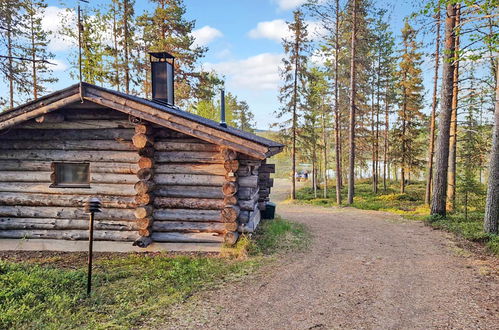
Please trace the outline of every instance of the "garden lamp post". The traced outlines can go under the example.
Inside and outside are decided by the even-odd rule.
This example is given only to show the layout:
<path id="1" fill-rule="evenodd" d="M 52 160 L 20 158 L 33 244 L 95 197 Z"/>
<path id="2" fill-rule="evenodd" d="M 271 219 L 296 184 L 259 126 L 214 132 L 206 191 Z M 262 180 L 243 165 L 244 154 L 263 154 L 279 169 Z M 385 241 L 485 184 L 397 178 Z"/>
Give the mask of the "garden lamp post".
<path id="1" fill-rule="evenodd" d="M 91 291 L 92 265 L 93 257 L 93 240 L 94 218 L 94 214 L 100 212 L 101 212 L 101 203 L 99 199 L 95 197 L 91 197 L 85 204 L 85 213 L 90 213 L 89 232 L 89 241 L 88 264 L 87 287 L 87 294 L 89 295 Z"/>

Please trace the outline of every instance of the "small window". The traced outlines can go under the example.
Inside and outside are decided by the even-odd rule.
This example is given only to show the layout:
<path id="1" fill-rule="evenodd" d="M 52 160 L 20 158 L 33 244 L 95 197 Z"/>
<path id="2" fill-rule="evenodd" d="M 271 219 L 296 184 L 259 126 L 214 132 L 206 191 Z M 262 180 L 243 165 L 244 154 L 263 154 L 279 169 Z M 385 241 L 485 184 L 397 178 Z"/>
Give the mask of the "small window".
<path id="1" fill-rule="evenodd" d="M 54 173 L 54 178 L 53 183 L 51 187 L 73 187 L 90 188 L 90 178 L 89 163 L 53 163 Z"/>

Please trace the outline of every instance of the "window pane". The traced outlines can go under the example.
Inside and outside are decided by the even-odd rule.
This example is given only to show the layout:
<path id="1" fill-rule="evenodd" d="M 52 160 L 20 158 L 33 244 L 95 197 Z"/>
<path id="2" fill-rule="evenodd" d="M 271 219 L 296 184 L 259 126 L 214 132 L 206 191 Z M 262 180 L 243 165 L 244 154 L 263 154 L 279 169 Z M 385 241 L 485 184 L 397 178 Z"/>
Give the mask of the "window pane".
<path id="1" fill-rule="evenodd" d="M 57 184 L 88 185 L 89 181 L 89 164 L 83 164 L 59 163 L 56 164 L 57 168 Z"/>

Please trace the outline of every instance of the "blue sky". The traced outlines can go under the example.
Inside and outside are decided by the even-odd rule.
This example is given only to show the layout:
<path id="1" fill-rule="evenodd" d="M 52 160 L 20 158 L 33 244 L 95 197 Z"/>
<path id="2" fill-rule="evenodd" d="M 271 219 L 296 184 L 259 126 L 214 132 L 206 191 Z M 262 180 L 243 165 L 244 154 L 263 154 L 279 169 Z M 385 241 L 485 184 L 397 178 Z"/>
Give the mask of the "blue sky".
<path id="1" fill-rule="evenodd" d="M 187 18 L 196 21 L 194 35 L 199 44 L 207 46 L 209 50 L 201 62 L 202 68 L 215 70 L 226 77 L 226 90 L 235 94 L 242 100 L 246 100 L 255 114 L 258 129 L 267 129 L 275 120 L 274 112 L 279 106 L 277 98 L 279 82 L 278 69 L 283 53 L 280 41 L 286 33 L 285 22 L 291 19 L 293 10 L 305 0 L 185 0 L 187 11 Z M 60 80 L 50 88 L 56 90 L 65 87 L 75 82 L 69 77 L 68 53 L 72 50 L 70 45 L 60 40 L 54 39 L 51 45 L 52 50 L 56 55 L 57 66 L 55 73 Z M 393 8 L 391 25 L 394 33 L 398 35 L 404 19 L 413 9 L 410 0 L 377 2 L 379 6 Z M 57 29 L 58 23 L 57 15 L 65 8 L 59 0 L 48 0 L 49 7 L 45 15 L 44 23 L 48 29 Z M 153 10 L 155 6 L 144 0 L 136 0 L 136 13 L 140 14 L 145 9 Z M 425 81 L 429 87 L 431 66 L 425 69 Z M 68 0 L 65 5 L 74 8 L 77 4 L 76 0 Z M 91 0 L 93 5 L 109 3 L 107 1 Z M 310 20 L 311 29 L 315 29 L 317 24 Z"/>

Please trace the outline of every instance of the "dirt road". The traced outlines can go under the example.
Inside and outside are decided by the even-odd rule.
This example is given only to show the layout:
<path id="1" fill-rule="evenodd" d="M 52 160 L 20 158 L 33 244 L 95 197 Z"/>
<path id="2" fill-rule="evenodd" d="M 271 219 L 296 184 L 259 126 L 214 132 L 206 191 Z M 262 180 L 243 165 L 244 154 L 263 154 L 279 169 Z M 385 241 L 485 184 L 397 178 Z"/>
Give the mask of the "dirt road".
<path id="1" fill-rule="evenodd" d="M 247 281 L 232 284 L 220 290 L 205 293 L 189 302 L 185 308 L 174 311 L 165 328 L 256 329 L 455 329 L 499 329 L 499 280 L 492 272 L 488 262 L 457 247 L 448 234 L 433 230 L 418 222 L 406 221 L 395 215 L 344 208 L 340 209 L 293 205 L 279 203 L 277 212 L 289 220 L 306 223 L 313 235 L 313 243 L 308 251 L 286 256 Z M 282 199 L 286 193 L 278 183 L 275 198 Z"/>

